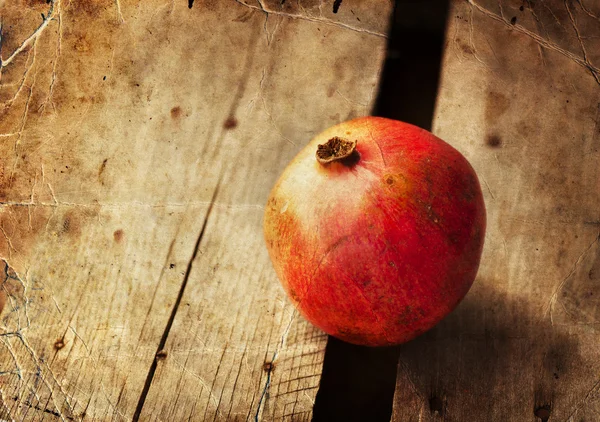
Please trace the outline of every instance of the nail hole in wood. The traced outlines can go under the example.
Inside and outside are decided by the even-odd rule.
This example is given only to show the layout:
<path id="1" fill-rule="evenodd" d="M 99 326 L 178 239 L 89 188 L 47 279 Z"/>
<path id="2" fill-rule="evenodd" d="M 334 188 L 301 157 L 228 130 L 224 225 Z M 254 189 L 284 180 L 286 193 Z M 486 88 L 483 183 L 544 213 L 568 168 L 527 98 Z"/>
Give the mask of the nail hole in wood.
<path id="1" fill-rule="evenodd" d="M 534 415 L 539 418 L 542 422 L 547 422 L 549 419 L 551 414 L 551 410 L 550 406 L 546 405 L 538 407 L 534 412 Z"/>

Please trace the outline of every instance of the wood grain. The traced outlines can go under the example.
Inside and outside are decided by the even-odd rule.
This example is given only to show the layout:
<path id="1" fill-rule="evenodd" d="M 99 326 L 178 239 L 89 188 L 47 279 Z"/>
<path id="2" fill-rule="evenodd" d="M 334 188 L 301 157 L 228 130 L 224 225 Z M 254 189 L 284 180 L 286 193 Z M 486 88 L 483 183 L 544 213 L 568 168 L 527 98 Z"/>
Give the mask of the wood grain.
<path id="1" fill-rule="evenodd" d="M 335 14 L 329 2 L 230 1 L 161 2 L 107 1 L 11 1 L 0 2 L 2 21 L 0 215 L 0 266 L 3 272 L 0 347 L 0 418 L 23 420 L 309 420 L 322 366 L 325 337 L 293 312 L 275 278 L 262 245 L 261 217 L 268 190 L 287 162 L 317 132 L 334 123 L 371 112 L 385 45 L 390 2 L 343 2 Z M 501 421 L 596 421 L 600 412 L 598 312 L 599 201 L 598 146 L 599 63 L 598 2 L 453 1 L 434 131 L 464 153 L 479 173 L 488 206 L 489 229 L 479 278 L 463 304 L 437 328 L 401 349 L 393 421 Z"/>
<path id="2" fill-rule="evenodd" d="M 278 34 L 287 43 L 272 43 L 266 51 L 262 32 L 252 53 L 252 62 L 248 67 L 248 85 L 239 102 L 249 107 L 240 120 L 239 131 L 246 124 L 262 120 L 275 129 L 255 135 L 251 127 L 240 133 L 224 151 L 232 153 L 233 159 L 224 154 L 216 159 L 228 162 L 216 203 L 229 204 L 224 208 L 216 208 L 200 248 L 201 253 L 196 261 L 184 296 L 194 306 L 178 312 L 165 349 L 172 358 L 158 364 L 141 420 L 177 420 L 193 416 L 203 420 L 251 419 L 276 420 L 309 420 L 319 380 L 326 337 L 305 322 L 293 312 L 272 271 L 262 240 L 262 222 L 263 206 L 269 191 L 284 166 L 312 135 L 303 119 L 322 114 L 334 118 L 340 111 L 340 101 L 351 107 L 364 104 L 363 113 L 372 101 L 383 48 L 374 63 L 366 63 L 367 52 L 374 41 L 382 48 L 385 42 L 373 35 L 333 28 L 327 31 L 323 41 L 320 33 L 325 30 L 310 21 L 288 20 L 280 23 Z M 294 80 L 294 87 L 303 82 L 322 86 L 278 95 L 284 79 Z M 176 402 L 163 393 L 177 384 L 179 392 Z M 294 68 L 295 58 L 305 55 L 311 52 L 301 68 Z M 340 77 L 345 87 L 342 94 L 334 85 Z M 323 65 L 334 70 L 330 75 L 323 75 Z M 366 74 L 373 75 L 368 83 L 361 83 Z M 261 23 L 265 17 L 257 13 L 256 18 Z M 321 48 L 324 41 L 331 48 Z"/>
<path id="3" fill-rule="evenodd" d="M 402 347 L 398 372 L 393 421 L 599 421 L 600 402 L 599 383 L 600 359 L 598 269 L 600 189 L 598 119 L 600 92 L 597 67 L 599 56 L 598 2 L 500 2 L 452 2 L 441 85 L 433 131 L 465 154 L 479 174 L 487 205 L 488 229 L 481 267 L 475 284 L 463 303 L 433 331 Z"/>
<path id="4" fill-rule="evenodd" d="M 236 420 L 309 420 L 321 369 L 326 337 L 294 314 L 270 266 L 262 240 L 262 209 L 270 188 L 283 167 L 315 133 L 339 121 L 370 112 L 386 43 L 385 34 L 391 5 L 386 1 L 343 4 L 335 14 L 327 2 L 196 2 L 129 1 L 12 1 L 2 2 L 2 50 L 0 142 L 4 154 L 0 169 L 0 255 L 5 276 L 2 286 L 5 298 L 0 337 L 0 417 L 10 420 Z"/>

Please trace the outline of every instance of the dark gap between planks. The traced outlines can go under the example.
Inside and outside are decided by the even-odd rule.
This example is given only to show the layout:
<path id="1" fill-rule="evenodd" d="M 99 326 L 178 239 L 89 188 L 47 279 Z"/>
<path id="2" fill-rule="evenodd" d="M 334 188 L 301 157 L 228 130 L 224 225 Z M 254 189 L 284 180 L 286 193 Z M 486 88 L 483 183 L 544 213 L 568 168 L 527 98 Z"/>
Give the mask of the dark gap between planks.
<path id="1" fill-rule="evenodd" d="M 401 120 L 431 131 L 434 109 L 437 95 L 448 10 L 448 0 L 396 0 L 394 8 L 385 64 L 373 115 Z M 326 349 L 320 384 L 313 411 L 313 422 L 352 421 L 389 422 L 392 414 L 398 359 L 401 347 L 374 348 L 352 345 L 329 336 Z"/>

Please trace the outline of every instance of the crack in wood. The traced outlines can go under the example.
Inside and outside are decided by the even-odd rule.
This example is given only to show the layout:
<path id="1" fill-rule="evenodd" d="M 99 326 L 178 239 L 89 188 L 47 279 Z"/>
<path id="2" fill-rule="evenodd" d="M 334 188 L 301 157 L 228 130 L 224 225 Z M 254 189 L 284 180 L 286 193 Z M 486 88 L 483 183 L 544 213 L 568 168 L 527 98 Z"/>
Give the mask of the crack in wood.
<path id="1" fill-rule="evenodd" d="M 188 263 L 184 277 L 170 316 L 162 336 L 158 345 L 156 353 L 151 365 L 135 411 L 132 420 L 133 422 L 137 422 L 139 419 L 153 380 L 157 367 L 159 353 L 164 350 L 172 326 L 184 293 L 192 269 L 193 263 L 198 254 L 201 243 L 206 230 L 207 224 L 211 214 L 212 209 L 218 195 L 223 174 L 221 174 L 216 185 L 199 234 L 191 257 Z"/>

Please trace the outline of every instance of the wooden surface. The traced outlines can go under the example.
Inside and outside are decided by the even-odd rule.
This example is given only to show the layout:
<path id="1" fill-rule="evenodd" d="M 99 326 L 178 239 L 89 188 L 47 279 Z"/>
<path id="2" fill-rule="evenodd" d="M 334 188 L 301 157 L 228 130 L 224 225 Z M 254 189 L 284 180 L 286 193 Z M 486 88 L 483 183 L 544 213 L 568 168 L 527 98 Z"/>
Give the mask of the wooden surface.
<path id="1" fill-rule="evenodd" d="M 194 1 L 191 10 L 184 1 L 8 1 L 2 5 L 2 54 L 0 139 L 3 156 L 0 177 L 0 255 L 6 276 L 2 286 L 6 299 L 0 334 L 0 418 L 12 420 L 276 420 L 309 420 L 320 376 L 326 336 L 295 315 L 272 270 L 262 239 L 262 215 L 268 192 L 288 161 L 314 134 L 339 121 L 369 113 L 377 88 L 378 77 L 385 50 L 390 1 L 360 1 L 333 14 L 332 4 L 313 2 Z"/>
<path id="2" fill-rule="evenodd" d="M 0 214 L 0 258 L 4 272 L 0 340 L 0 418 L 8 420 L 309 420 L 321 373 L 326 337 L 294 313 L 272 271 L 262 240 L 262 214 L 268 191 L 285 165 L 314 134 L 339 121 L 371 112 L 384 53 L 391 1 L 343 1 L 334 14 L 331 1 L 212 1 L 176 2 L 8 0 L 0 3 L 2 27 Z M 471 0 L 451 2 L 442 73 L 433 131 L 467 156 L 480 176 L 488 211 L 488 232 L 480 273 L 471 291 L 459 308 L 435 329 L 401 348 L 393 413 L 393 421 L 600 421 L 599 193 L 600 9 L 599 1 L 513 1 Z"/>
<path id="3" fill-rule="evenodd" d="M 482 262 L 476 282 L 460 307 L 434 330 L 401 348 L 394 405 L 394 421 L 561 421 L 565 422 L 600 421 L 600 244 L 598 240 L 600 225 L 600 114 L 600 1 L 495 1 L 471 0 L 451 3 L 442 76 L 433 131 L 465 154 L 479 174 L 487 206 L 488 229 Z"/>

